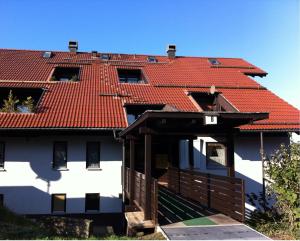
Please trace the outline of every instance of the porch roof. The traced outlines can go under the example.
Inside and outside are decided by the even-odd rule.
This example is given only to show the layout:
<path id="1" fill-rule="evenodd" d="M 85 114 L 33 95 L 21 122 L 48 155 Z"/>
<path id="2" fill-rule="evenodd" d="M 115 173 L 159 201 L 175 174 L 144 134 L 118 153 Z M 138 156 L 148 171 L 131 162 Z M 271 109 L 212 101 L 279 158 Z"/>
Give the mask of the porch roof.
<path id="1" fill-rule="evenodd" d="M 139 118 L 124 130 L 119 133 L 120 138 L 125 138 L 128 134 L 135 135 L 147 132 L 156 135 L 172 134 L 175 135 L 191 135 L 215 133 L 225 133 L 241 125 L 252 123 L 254 121 L 266 119 L 270 116 L 265 112 L 216 112 L 212 111 L 196 112 L 161 111 L 148 110 L 142 114 Z M 205 121 L 206 116 L 217 116 L 217 124 L 205 124 L 204 119 Z"/>

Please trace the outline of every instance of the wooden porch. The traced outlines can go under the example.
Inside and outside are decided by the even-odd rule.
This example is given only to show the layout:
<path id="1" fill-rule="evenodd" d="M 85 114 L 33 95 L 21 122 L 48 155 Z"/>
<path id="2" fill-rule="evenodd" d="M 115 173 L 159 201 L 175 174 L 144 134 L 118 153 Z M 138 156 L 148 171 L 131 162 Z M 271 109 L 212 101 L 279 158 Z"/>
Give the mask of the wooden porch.
<path id="1" fill-rule="evenodd" d="M 128 222 L 128 227 L 133 228 L 150 228 L 155 227 L 158 223 L 158 209 L 159 183 L 163 182 L 165 187 L 176 195 L 180 196 L 210 210 L 222 213 L 242 222 L 244 221 L 244 185 L 243 180 L 234 177 L 235 173 L 234 168 L 234 147 L 233 143 L 235 130 L 235 127 L 249 122 L 255 120 L 262 119 L 267 116 L 263 113 L 214 113 L 218 118 L 218 126 L 203 125 L 203 120 L 206 113 L 161 112 L 147 111 L 136 121 L 126 129 L 119 134 L 124 139 L 123 186 L 126 208 L 126 215 Z M 209 136 L 222 135 L 226 138 L 228 144 L 227 159 L 227 176 L 221 176 L 198 172 L 193 170 L 193 156 L 189 155 L 190 170 L 183 170 L 179 168 L 178 147 L 179 140 L 189 140 L 189 152 L 191 152 L 193 147 L 193 141 L 198 135 L 205 135 Z M 168 161 L 163 173 L 157 171 L 157 159 L 155 155 L 160 146 L 167 152 L 163 153 Z"/>

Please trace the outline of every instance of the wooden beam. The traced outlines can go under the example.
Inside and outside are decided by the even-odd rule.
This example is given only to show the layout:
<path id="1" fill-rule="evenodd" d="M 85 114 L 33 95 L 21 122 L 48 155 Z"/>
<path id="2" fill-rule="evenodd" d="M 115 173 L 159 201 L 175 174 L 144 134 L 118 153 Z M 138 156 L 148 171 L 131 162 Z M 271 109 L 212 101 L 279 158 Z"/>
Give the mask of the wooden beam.
<path id="1" fill-rule="evenodd" d="M 188 145 L 189 149 L 188 147 L 189 151 L 189 168 L 192 170 L 194 167 L 194 152 L 193 139 L 191 139 L 193 138 L 189 139 Z"/>
<path id="2" fill-rule="evenodd" d="M 126 135 L 125 139 L 126 137 L 126 140 L 138 140 L 139 138 L 133 135 Z"/>
<path id="3" fill-rule="evenodd" d="M 139 134 L 159 134 L 152 129 L 147 127 L 140 127 L 139 130 Z"/>
<path id="4" fill-rule="evenodd" d="M 151 159 L 152 145 L 151 141 L 152 137 L 150 134 L 146 134 L 145 137 L 145 165 L 144 163 L 145 171 L 144 169 L 145 177 L 145 197 L 144 204 L 145 202 L 144 216 L 145 220 L 150 220 L 151 218 L 151 174 Z"/>
<path id="5" fill-rule="evenodd" d="M 135 143 L 134 139 L 130 139 L 130 185 L 129 183 L 130 187 L 130 205 L 133 205 L 134 195 L 135 179 L 134 175 L 135 163 Z"/>
<path id="6" fill-rule="evenodd" d="M 227 138 L 227 168 L 227 175 L 230 177 L 235 177 L 234 159 L 234 140 L 233 129 L 232 131 L 228 133 Z"/>

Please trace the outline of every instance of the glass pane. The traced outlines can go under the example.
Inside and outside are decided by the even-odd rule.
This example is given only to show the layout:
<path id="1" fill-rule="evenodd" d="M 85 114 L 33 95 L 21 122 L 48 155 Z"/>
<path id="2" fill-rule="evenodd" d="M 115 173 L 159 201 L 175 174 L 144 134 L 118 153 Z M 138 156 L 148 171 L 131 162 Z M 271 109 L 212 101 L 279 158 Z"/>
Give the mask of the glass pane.
<path id="1" fill-rule="evenodd" d="M 88 143 L 87 144 L 87 166 L 90 167 L 100 167 L 100 143 L 98 142 L 90 142 Z"/>
<path id="2" fill-rule="evenodd" d="M 66 167 L 67 157 L 67 147 L 66 143 L 62 143 L 64 142 L 60 143 L 55 143 L 54 152 L 54 167 L 58 168 L 65 167 Z"/>
<path id="3" fill-rule="evenodd" d="M 53 197 L 53 212 L 64 212 L 65 210 L 65 198 L 66 198 L 65 194 L 54 194 Z"/>
<path id="4" fill-rule="evenodd" d="M 86 194 L 86 210 L 95 211 L 99 211 L 99 194 Z"/>

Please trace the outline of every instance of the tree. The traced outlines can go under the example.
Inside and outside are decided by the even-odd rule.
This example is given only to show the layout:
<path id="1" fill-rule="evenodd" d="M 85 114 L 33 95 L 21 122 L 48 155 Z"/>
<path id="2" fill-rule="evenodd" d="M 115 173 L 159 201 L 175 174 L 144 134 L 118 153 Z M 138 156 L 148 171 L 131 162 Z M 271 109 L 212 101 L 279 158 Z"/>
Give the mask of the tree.
<path id="1" fill-rule="evenodd" d="M 300 226 L 300 143 L 291 143 L 289 146 L 281 145 L 274 155 L 266 161 L 266 174 L 269 180 L 269 183 L 267 187 L 268 192 L 275 197 L 275 202 L 274 206 L 282 217 L 282 221 L 287 223 L 291 231 L 295 231 L 299 230 Z"/>
<path id="2" fill-rule="evenodd" d="M 17 107 L 18 102 L 19 104 L 19 100 L 14 96 L 13 95 L 12 90 L 10 90 L 8 97 L 4 102 L 3 106 L 1 110 L 2 112 L 11 113 L 18 112 Z"/>
<path id="3" fill-rule="evenodd" d="M 30 96 L 28 97 L 27 98 L 27 99 L 22 102 L 22 106 L 26 108 L 27 110 L 27 112 L 34 112 L 35 109 L 34 102 L 33 98 Z"/>

